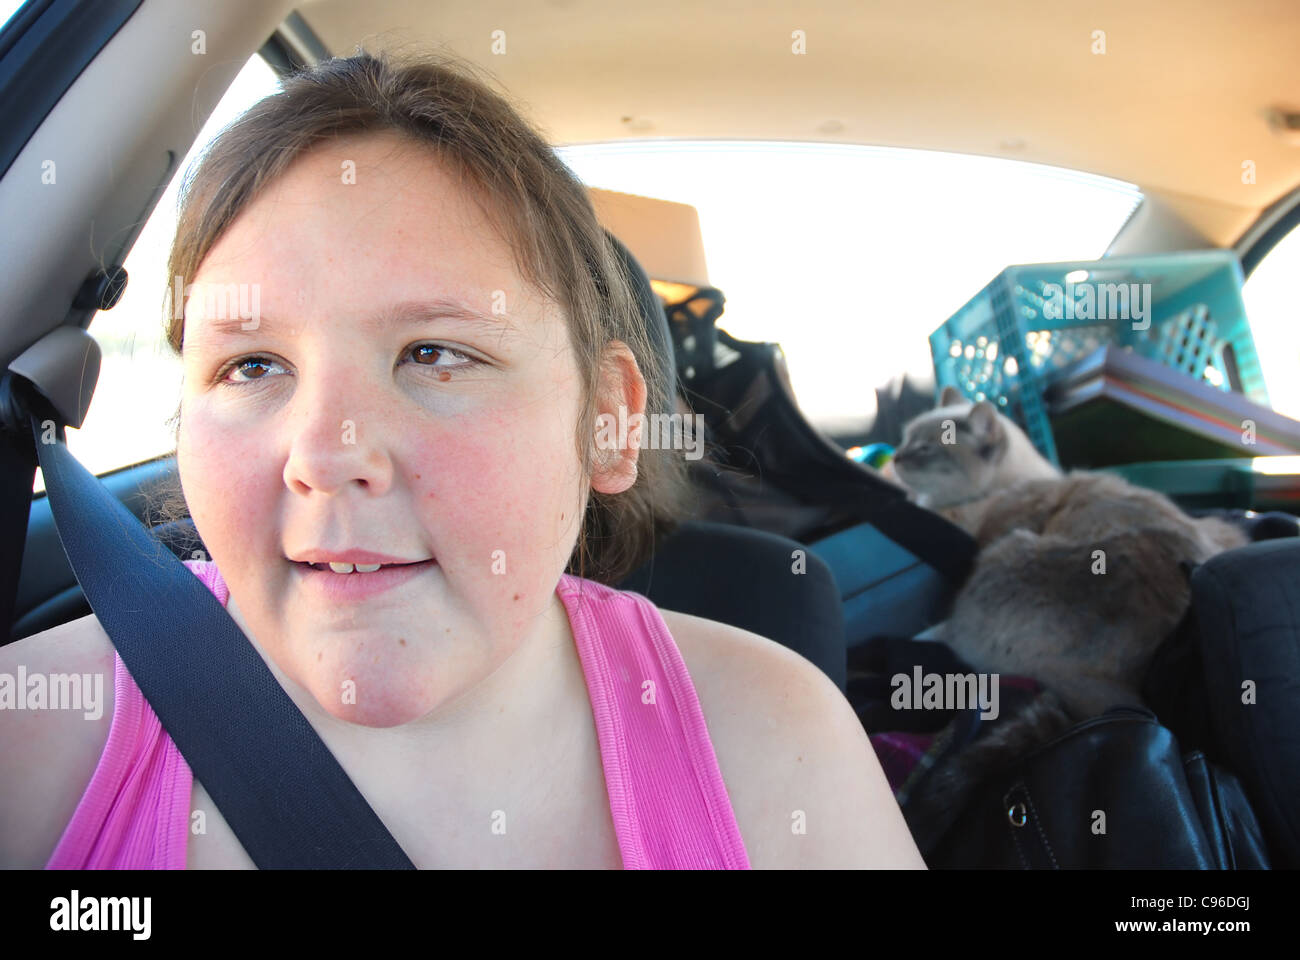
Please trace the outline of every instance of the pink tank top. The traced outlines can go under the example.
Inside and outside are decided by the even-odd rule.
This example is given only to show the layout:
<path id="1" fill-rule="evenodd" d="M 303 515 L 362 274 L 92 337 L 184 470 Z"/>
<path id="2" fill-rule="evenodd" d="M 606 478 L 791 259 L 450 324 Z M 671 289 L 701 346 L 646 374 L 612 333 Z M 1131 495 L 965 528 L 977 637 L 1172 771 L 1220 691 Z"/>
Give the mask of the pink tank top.
<path id="1" fill-rule="evenodd" d="M 566 608 L 581 661 L 595 721 L 613 823 L 625 869 L 748 869 L 749 863 L 695 690 L 679 651 L 656 607 L 646 597 L 564 574 L 556 590 Z M 108 740 L 92 778 L 46 869 L 181 869 L 185 867 L 193 777 L 190 768 L 115 653 L 115 703 Z M 190 560 L 184 562 L 225 606 L 230 593 L 214 562 Z M 641 702 L 644 681 L 653 680 L 657 703 L 651 710 Z"/>

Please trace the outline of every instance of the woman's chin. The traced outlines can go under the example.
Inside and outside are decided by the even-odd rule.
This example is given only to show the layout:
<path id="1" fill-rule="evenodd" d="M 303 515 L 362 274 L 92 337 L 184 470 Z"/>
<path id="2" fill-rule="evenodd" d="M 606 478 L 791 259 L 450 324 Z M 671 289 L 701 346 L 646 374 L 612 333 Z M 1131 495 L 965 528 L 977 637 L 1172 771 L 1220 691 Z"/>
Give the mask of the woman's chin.
<path id="1" fill-rule="evenodd" d="M 401 683 L 393 684 L 398 689 L 387 689 L 383 683 L 367 682 L 363 678 L 358 680 L 344 680 L 336 687 L 331 685 L 322 690 L 313 689 L 313 695 L 322 709 L 338 719 L 365 727 L 386 728 L 404 725 L 425 716 L 439 706 L 440 702 L 425 691 L 422 696 L 414 694 Z"/>
<path id="2" fill-rule="evenodd" d="M 376 728 L 390 728 L 405 725 L 427 714 L 428 710 L 399 705 L 379 705 L 347 704 L 336 701 L 332 703 L 318 700 L 322 708 L 338 719 L 361 726 Z"/>
<path id="3" fill-rule="evenodd" d="M 397 663 L 367 658 L 362 662 L 340 662 L 332 664 L 327 661 L 311 663 L 308 675 L 299 680 L 325 712 L 344 721 L 370 727 L 396 727 L 426 716 L 447 701 L 451 693 L 435 680 L 437 673 L 410 663 Z"/>

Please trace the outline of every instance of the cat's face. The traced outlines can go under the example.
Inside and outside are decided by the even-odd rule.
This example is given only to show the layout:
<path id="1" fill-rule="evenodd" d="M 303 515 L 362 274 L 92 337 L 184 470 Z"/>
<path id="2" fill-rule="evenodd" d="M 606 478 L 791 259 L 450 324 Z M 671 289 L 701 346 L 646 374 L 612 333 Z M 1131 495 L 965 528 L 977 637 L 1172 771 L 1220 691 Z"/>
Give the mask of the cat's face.
<path id="1" fill-rule="evenodd" d="M 977 498 L 990 493 L 997 479 L 999 465 L 1007 448 L 1007 433 L 994 406 L 987 401 L 971 404 L 950 388 L 944 391 L 939 407 L 910 421 L 904 429 L 903 442 L 896 451 L 893 462 L 898 480 L 916 493 L 922 504 L 937 508 Z"/>

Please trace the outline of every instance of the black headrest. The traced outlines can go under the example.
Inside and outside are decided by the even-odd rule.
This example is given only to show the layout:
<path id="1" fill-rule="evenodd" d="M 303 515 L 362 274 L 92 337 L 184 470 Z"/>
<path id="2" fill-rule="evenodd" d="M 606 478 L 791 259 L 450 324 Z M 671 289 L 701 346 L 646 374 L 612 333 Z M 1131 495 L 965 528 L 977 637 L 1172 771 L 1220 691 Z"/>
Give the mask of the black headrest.
<path id="1" fill-rule="evenodd" d="M 806 551 L 806 576 L 789 576 L 790 556 L 801 544 L 766 531 L 729 524 L 686 522 L 658 546 L 650 560 L 621 583 L 617 589 L 641 593 L 662 608 L 734 625 L 780 643 L 821 668 L 837 685 L 842 693 L 846 690 L 846 659 L 843 609 L 839 588 L 829 565 L 812 551 Z"/>
<path id="2" fill-rule="evenodd" d="M 676 366 L 674 350 L 667 319 L 662 302 L 651 286 L 649 276 L 632 254 L 608 229 L 606 234 L 622 265 L 647 326 L 651 344 L 666 362 L 666 368 L 675 378 Z"/>

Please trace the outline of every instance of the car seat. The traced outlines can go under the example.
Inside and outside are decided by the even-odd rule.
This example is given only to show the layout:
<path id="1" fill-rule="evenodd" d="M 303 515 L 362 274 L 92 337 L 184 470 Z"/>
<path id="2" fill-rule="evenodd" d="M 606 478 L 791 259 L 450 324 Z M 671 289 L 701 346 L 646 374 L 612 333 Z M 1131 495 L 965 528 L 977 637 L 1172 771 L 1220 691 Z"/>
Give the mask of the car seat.
<path id="1" fill-rule="evenodd" d="M 1158 650 L 1147 675 L 1142 694 L 1166 726 L 1174 730 L 1184 750 L 1198 749 L 1237 775 L 1259 820 L 1273 865 L 1286 868 L 1300 867 L 1300 699 L 1300 537 L 1290 536 L 1257 542 L 1212 557 L 1192 571 L 1192 608 L 1178 631 Z"/>

